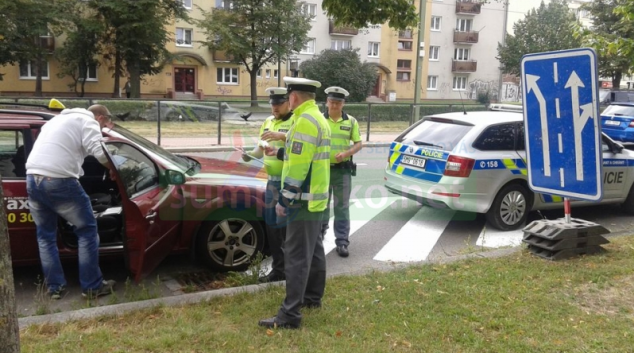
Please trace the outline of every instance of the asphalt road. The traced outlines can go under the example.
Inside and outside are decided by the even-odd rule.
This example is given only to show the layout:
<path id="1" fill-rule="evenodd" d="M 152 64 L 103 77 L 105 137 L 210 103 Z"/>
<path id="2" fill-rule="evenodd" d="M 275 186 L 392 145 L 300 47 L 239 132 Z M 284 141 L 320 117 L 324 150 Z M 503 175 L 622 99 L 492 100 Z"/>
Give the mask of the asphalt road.
<path id="1" fill-rule="evenodd" d="M 427 261 L 438 261 L 479 251 L 520 245 L 523 235 L 521 231 L 499 232 L 487 227 L 484 216 L 432 208 L 388 193 L 383 186 L 383 173 L 387 160 L 387 146 L 363 149 L 354 159 L 358 164 L 358 175 L 353 178 L 353 191 L 351 213 L 350 258 L 340 258 L 334 250 L 334 236 L 331 230 L 326 236 L 324 243 L 327 253 L 328 274 L 343 274 L 371 270 L 384 270 L 403 264 Z M 37 266 L 14 269 L 19 316 L 28 316 L 40 313 L 74 310 L 97 305 L 105 305 L 157 297 L 179 295 L 203 282 L 212 289 L 214 274 L 190 262 L 187 256 L 174 256 L 165 260 L 153 274 L 139 285 L 128 280 L 123 259 L 117 259 L 102 262 L 103 277 L 118 280 L 117 296 L 103 297 L 96 302 L 88 302 L 81 298 L 77 282 L 77 264 L 66 264 L 65 268 L 70 286 L 68 294 L 64 299 L 52 302 L 43 298 L 38 285 L 40 271 Z M 571 216 L 601 224 L 613 233 L 623 233 L 634 229 L 634 218 L 623 213 L 618 206 L 574 207 Z M 555 219 L 563 217 L 563 210 L 532 212 L 528 221 L 544 218 Z M 240 159 L 238 151 L 198 154 L 202 156 L 230 159 Z"/>

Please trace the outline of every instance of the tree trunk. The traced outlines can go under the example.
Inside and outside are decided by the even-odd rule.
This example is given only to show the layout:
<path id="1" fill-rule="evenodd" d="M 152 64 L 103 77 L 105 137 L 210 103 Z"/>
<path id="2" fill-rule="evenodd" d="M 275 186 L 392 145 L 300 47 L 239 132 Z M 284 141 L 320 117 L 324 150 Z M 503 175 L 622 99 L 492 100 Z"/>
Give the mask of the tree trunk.
<path id="1" fill-rule="evenodd" d="M 131 93 L 131 98 L 140 98 L 140 70 L 138 62 L 134 62 L 136 63 L 127 66 L 129 76 Z"/>
<path id="2" fill-rule="evenodd" d="M 257 75 L 257 70 L 254 68 L 250 73 L 250 77 L 251 97 L 251 102 L 250 106 L 253 107 L 258 107 L 257 94 L 257 79 L 256 81 Z"/>
<path id="3" fill-rule="evenodd" d="M 115 55 L 114 76 L 114 84 L 112 97 L 115 98 L 119 98 L 120 96 L 120 78 L 122 69 L 121 56 L 119 49 L 115 49 Z"/>
<path id="4" fill-rule="evenodd" d="M 3 352 L 12 353 L 20 353 L 19 328 L 15 298 L 15 292 L 12 268 L 10 248 L 8 233 L 6 212 L 4 207 L 0 207 L 0 212 L 0 340 Z M 0 188 L 0 199 L 4 199 L 2 188 Z"/>
<path id="5" fill-rule="evenodd" d="M 620 84 L 622 77 L 622 72 L 620 71 L 616 72 L 615 72 L 612 78 L 612 85 L 613 89 L 620 89 Z"/>
<path id="6" fill-rule="evenodd" d="M 37 55 L 36 60 L 36 82 L 34 96 L 38 97 L 42 97 L 42 66 L 43 68 L 42 54 L 40 51 Z"/>

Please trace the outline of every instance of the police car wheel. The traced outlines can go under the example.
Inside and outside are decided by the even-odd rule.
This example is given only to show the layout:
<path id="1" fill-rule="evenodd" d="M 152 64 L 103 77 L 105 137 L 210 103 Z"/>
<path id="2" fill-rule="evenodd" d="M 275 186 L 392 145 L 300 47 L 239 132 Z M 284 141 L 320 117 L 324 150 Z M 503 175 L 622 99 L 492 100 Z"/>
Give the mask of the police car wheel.
<path id="1" fill-rule="evenodd" d="M 626 199 L 621 205 L 624 212 L 631 215 L 634 215 L 634 185 L 633 185 L 630 190 Z"/>
<path id="2" fill-rule="evenodd" d="M 508 184 L 499 191 L 486 215 L 488 222 L 495 228 L 506 231 L 517 229 L 525 223 L 532 204 L 532 194 L 523 186 L 519 184 Z"/>
<path id="3" fill-rule="evenodd" d="M 256 220 L 243 214 L 238 213 L 234 215 L 223 215 L 219 221 L 207 221 L 202 224 L 196 240 L 196 251 L 199 259 L 213 270 L 225 272 L 228 271 L 242 271 L 246 270 L 254 257 L 263 250 L 265 234 L 262 225 Z"/>

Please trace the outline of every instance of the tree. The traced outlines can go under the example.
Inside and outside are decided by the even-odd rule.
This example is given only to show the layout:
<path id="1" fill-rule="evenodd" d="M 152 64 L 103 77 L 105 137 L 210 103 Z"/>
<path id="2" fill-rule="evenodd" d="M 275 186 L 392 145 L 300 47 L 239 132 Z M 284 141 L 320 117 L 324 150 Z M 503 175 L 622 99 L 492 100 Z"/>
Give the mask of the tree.
<path id="1" fill-rule="evenodd" d="M 119 79 L 125 69 L 130 76 L 131 90 L 131 97 L 136 98 L 140 97 L 141 76 L 161 73 L 162 67 L 172 58 L 171 54 L 166 48 L 166 44 L 173 40 L 173 32 L 167 30 L 175 19 L 189 20 L 188 15 L 181 1 L 145 0 L 90 0 L 88 6 L 97 12 L 107 27 L 102 44 L 113 47 L 115 83 L 113 89 L 113 96 L 118 96 L 119 88 Z"/>
<path id="2" fill-rule="evenodd" d="M 592 28 L 586 28 L 578 27 L 577 34 L 581 39 L 583 45 L 594 48 L 598 55 L 598 59 L 599 74 L 604 77 L 610 77 L 614 88 L 620 87 L 620 82 L 623 75 L 628 74 L 631 70 L 632 58 L 622 51 L 616 50 L 610 50 L 610 44 L 615 42 L 620 38 L 634 38 L 634 27 L 629 27 L 622 24 L 621 21 L 622 16 L 618 15 L 614 11 L 617 6 L 625 4 L 625 0 L 596 0 L 582 5 L 581 9 L 588 11 L 592 20 L 593 24 Z"/>
<path id="3" fill-rule="evenodd" d="M 302 13 L 295 0 L 232 0 L 232 8 L 216 9 L 208 12 L 201 9 L 204 15 L 204 19 L 197 22 L 206 36 L 206 40 L 201 43 L 214 52 L 225 52 L 234 64 L 243 65 L 250 76 L 252 106 L 257 106 L 257 72 L 266 65 L 276 62 L 302 50 L 308 40 L 307 34 L 311 27 L 310 18 Z"/>
<path id="4" fill-rule="evenodd" d="M 11 251 L 9 242 L 6 212 L 4 206 L 0 210 L 0 342 L 2 342 L 3 352 L 12 353 L 20 353 L 19 330 L 17 315 L 15 297 L 15 291 L 12 271 L 11 256 Z M 0 199 L 4 199 L 2 190 L 0 187 Z"/>
<path id="5" fill-rule="evenodd" d="M 399 30 L 404 30 L 408 28 L 417 26 L 419 18 L 418 12 L 412 0 L 376 0 L 370 1 L 348 0 L 323 0 L 322 7 L 330 17 L 334 20 L 336 25 L 345 25 L 360 28 L 364 28 L 374 24 L 381 24 L 387 22 L 390 27 Z"/>
<path id="6" fill-rule="evenodd" d="M 617 16 L 622 16 L 619 22 L 620 30 L 629 33 L 634 30 L 634 0 L 624 0 L 619 2 L 614 11 Z M 634 38 L 630 36 L 628 37 L 622 37 L 616 38 L 613 42 L 608 44 L 608 50 L 610 54 L 620 54 L 624 57 L 628 58 L 630 67 L 634 66 Z"/>
<path id="7" fill-rule="evenodd" d="M 505 45 L 498 44 L 498 54 L 497 58 L 501 64 L 501 68 L 504 73 L 518 75 L 520 74 L 520 65 L 522 56 L 529 53 L 543 52 L 576 48 L 580 47 L 581 41 L 574 33 L 574 29 L 578 22 L 574 14 L 568 7 L 564 0 L 553 0 L 546 6 L 543 1 L 537 9 L 532 9 L 524 18 L 513 25 L 515 35 L 507 35 Z"/>
<path id="8" fill-rule="evenodd" d="M 364 101 L 372 90 L 376 83 L 377 74 L 375 66 L 366 62 L 362 63 L 358 54 L 358 49 L 346 49 L 344 50 L 325 50 L 321 52 L 319 56 L 301 63 L 300 68 L 305 77 L 319 81 L 323 88 L 334 86 L 339 86 L 349 91 L 350 95 L 346 101 L 355 102 Z M 318 90 L 317 95 L 318 100 L 324 101 L 326 97 L 322 90 Z"/>

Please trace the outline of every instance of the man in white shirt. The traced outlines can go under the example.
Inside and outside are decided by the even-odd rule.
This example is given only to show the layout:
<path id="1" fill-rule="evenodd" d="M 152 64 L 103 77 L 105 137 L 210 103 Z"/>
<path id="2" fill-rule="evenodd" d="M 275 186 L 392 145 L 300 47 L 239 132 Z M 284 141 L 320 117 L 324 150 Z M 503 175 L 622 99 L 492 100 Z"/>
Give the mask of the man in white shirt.
<path id="1" fill-rule="evenodd" d="M 57 221 L 59 215 L 73 225 L 73 229 L 78 239 L 79 269 L 80 281 L 83 297 L 94 298 L 112 293 L 116 281 L 104 280 L 99 265 L 99 240 L 96 221 L 92 211 L 90 200 L 77 179 L 83 175 L 82 165 L 85 157 L 92 155 L 109 170 L 109 163 L 100 142 L 102 138 L 101 130 L 111 123 L 111 116 L 107 108 L 101 105 L 92 105 L 88 110 L 80 108 L 66 109 L 43 126 L 26 163 L 28 201 L 30 210 L 37 228 L 37 236 L 41 263 L 49 293 L 53 299 L 60 299 L 66 284 L 57 246 Z"/>

